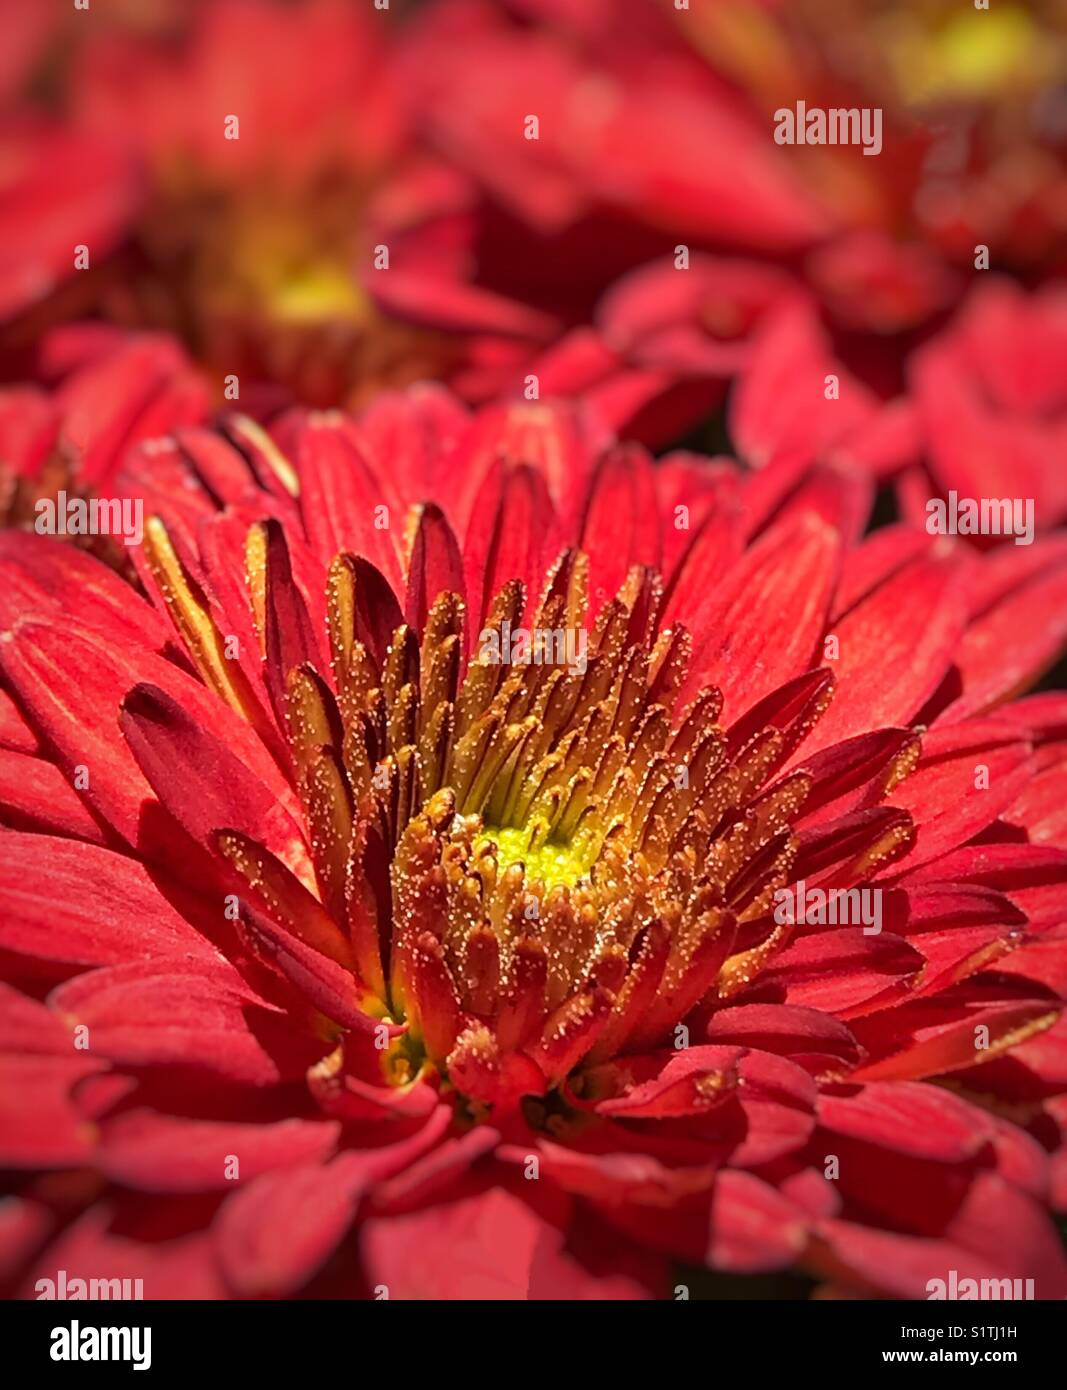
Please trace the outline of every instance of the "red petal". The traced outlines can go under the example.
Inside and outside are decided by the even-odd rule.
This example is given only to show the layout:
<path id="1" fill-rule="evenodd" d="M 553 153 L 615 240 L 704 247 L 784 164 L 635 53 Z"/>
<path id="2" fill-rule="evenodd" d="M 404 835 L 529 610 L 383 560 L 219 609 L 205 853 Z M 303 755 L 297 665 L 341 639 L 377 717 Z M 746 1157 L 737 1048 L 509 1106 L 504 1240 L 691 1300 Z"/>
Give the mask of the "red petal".
<path id="1" fill-rule="evenodd" d="M 354 1217 L 359 1198 L 370 1184 L 400 1167 L 439 1140 L 449 1113 L 442 1106 L 412 1137 L 378 1150 L 344 1152 L 327 1165 L 307 1164 L 291 1170 L 264 1174 L 227 1200 L 217 1215 L 213 1233 L 220 1263 L 230 1284 L 241 1297 L 283 1297 L 296 1291 L 316 1273 L 346 1233 Z"/>
<path id="2" fill-rule="evenodd" d="M 1030 1031 L 1046 1029 L 1060 1011 L 1057 1001 L 1022 999 L 983 1008 L 944 993 L 857 1023 L 855 1032 L 875 1060 L 862 1064 L 853 1074 L 857 1080 L 906 1080 L 968 1070 L 978 1063 L 984 1079 L 999 1052 L 1011 1046 L 1014 1062 L 1020 1055 L 1019 1039 Z M 988 1029 L 989 1044 L 984 1052 L 977 1050 L 978 1028 Z M 973 989 L 975 981 L 956 989 Z"/>
<path id="3" fill-rule="evenodd" d="M 936 542 L 925 530 L 902 525 L 893 525 L 875 531 L 847 555 L 843 564 L 841 579 L 834 602 L 832 620 L 835 624 L 838 619 L 906 566 L 928 553 Z"/>
<path id="4" fill-rule="evenodd" d="M 131 1211 L 97 1203 L 69 1227 L 39 1256 L 21 1288 L 22 1297 L 33 1297 L 35 1281 L 45 1277 L 54 1282 L 60 1269 L 66 1271 L 68 1279 L 128 1279 L 142 1282 L 144 1299 L 222 1299 L 228 1296 L 207 1234 L 198 1230 L 191 1234 L 167 1232 L 161 1239 L 139 1205 Z M 132 1221 L 135 1231 L 147 1226 L 142 1240 L 116 1232 L 128 1231 Z M 158 1213 L 165 1228 L 165 1213 Z"/>
<path id="5" fill-rule="evenodd" d="M 525 583 L 527 599 L 537 599 L 547 558 L 555 558 L 554 513 L 543 478 L 529 465 L 510 467 L 500 459 L 493 466 L 474 502 L 464 550 L 466 588 L 470 604 L 469 625 L 469 645 L 474 646 L 492 598 L 506 582 L 517 577 Z"/>
<path id="6" fill-rule="evenodd" d="M 1029 939 L 1011 954 L 1010 958 L 998 964 L 998 969 L 1007 974 L 1019 976 L 1042 985 L 1061 997 L 1067 996 L 1067 951 L 1064 943 L 1065 931 L 1063 927 L 1055 927 L 1038 937 Z"/>
<path id="7" fill-rule="evenodd" d="M 421 383 L 402 393 L 379 393 L 359 418 L 358 437 L 378 476 L 389 476 L 405 505 L 421 502 L 434 495 L 451 493 L 451 487 L 442 486 L 441 472 L 443 457 L 456 443 L 469 424 L 468 412 L 446 389 L 435 384 Z"/>
<path id="8" fill-rule="evenodd" d="M 25 755 L 34 755 L 41 752 L 41 742 L 21 713 L 18 707 L 6 691 L 0 690 L 0 747 Z"/>
<path id="9" fill-rule="evenodd" d="M 738 1064 L 742 1055 L 740 1048 L 700 1046 L 672 1056 L 649 1058 L 658 1071 L 652 1078 L 631 1086 L 619 1097 L 601 1102 L 595 1107 L 597 1113 L 628 1120 L 664 1118 L 703 1114 L 739 1084 Z"/>
<path id="10" fill-rule="evenodd" d="M 158 859 L 174 852 L 149 813 L 144 803 L 155 804 L 150 788 L 115 728 L 122 699 L 133 686 L 145 679 L 176 698 L 202 726 L 224 736 L 226 742 L 284 802 L 294 798 L 254 731 L 198 681 L 144 649 L 111 642 L 58 619 L 24 621 L 0 643 L 0 665 L 31 721 L 50 741 L 57 763 L 73 783 L 76 768 L 88 769 L 88 784 L 83 794 L 89 805 L 131 845 L 138 845 Z"/>
<path id="11" fill-rule="evenodd" d="M 114 469 L 122 463 L 125 453 L 139 443 L 180 425 L 200 423 L 208 406 L 206 384 L 193 373 L 182 350 L 165 335 L 135 335 L 70 378 L 59 393 L 64 414 L 63 437 L 80 458 L 82 479 L 95 484 L 105 495 Z"/>
<path id="12" fill-rule="evenodd" d="M 127 640 L 155 652 L 162 652 L 172 640 L 168 624 L 132 587 L 107 566 L 86 552 L 56 540 L 24 532 L 8 531 L 0 534 L 0 557 L 7 589 L 14 578 L 19 587 L 17 617 L 60 615 L 113 641 Z"/>
<path id="13" fill-rule="evenodd" d="M 590 1274 L 564 1248 L 564 1233 L 520 1198 L 497 1186 L 482 1195 L 398 1217 L 371 1219 L 363 1228 L 361 1246 L 368 1284 L 387 1288 L 390 1300 L 471 1300 L 614 1299 L 644 1297 L 646 1292 L 625 1274 Z"/>
<path id="14" fill-rule="evenodd" d="M 910 812 L 918 830 L 914 847 L 886 871 L 894 876 L 938 857 L 973 837 L 1012 803 L 1026 781 L 1029 745 L 1021 741 L 1013 727 L 989 720 L 935 730 L 924 737 L 922 757 L 916 772 L 893 790 L 892 803 Z M 979 776 L 983 767 L 989 776 Z"/>
<path id="15" fill-rule="evenodd" d="M 401 586 L 401 565 L 399 543 L 404 515 L 391 490 L 374 474 L 358 448 L 355 432 L 345 420 L 331 416 L 313 416 L 300 436 L 301 510 L 309 542 L 321 561 L 327 565 L 339 552 L 351 552 L 364 556 L 386 576 L 395 591 Z M 386 527 L 377 525 L 380 506 L 386 506 Z"/>
<path id="16" fill-rule="evenodd" d="M 102 1059 L 76 1054 L 72 1048 L 67 1056 L 22 1056 L 0 1053 L 0 1163 L 9 1168 L 73 1167 L 84 1164 L 92 1150 L 96 1134 L 72 1103 L 70 1096 L 75 1083 L 103 1067 Z"/>
<path id="17" fill-rule="evenodd" d="M 18 954 L 75 965 L 106 965 L 147 960 L 225 965 L 218 952 L 189 919 L 181 914 L 164 894 L 144 867 L 133 859 L 94 846 L 45 836 L 0 832 L 0 893 L 6 909 L 0 916 L 0 947 Z"/>
<path id="18" fill-rule="evenodd" d="M 751 1174 L 723 1169 L 717 1176 L 711 1197 L 710 1224 L 706 1259 L 712 1268 L 744 1273 L 787 1267 L 796 1262 L 807 1242 L 807 1223 L 800 1209 L 770 1186 Z"/>
<path id="19" fill-rule="evenodd" d="M 1014 1267 L 1006 1251 L 990 1256 L 974 1253 L 953 1240 L 924 1238 L 878 1230 L 850 1222 L 834 1220 L 821 1223 L 817 1231 L 827 1242 L 837 1260 L 855 1275 L 860 1286 L 904 1299 L 924 1299 L 947 1284 L 954 1270 L 958 1282 L 966 1279 L 1001 1278 Z M 1019 1266 L 1019 1278 L 1032 1277 L 1029 1266 Z M 1037 1296 L 1056 1296 L 1047 1291 Z"/>
<path id="20" fill-rule="evenodd" d="M 861 928 L 842 928 L 799 937 L 759 977 L 761 987 L 772 984 L 782 989 L 787 1003 L 819 1009 L 846 1017 L 878 997 L 890 986 L 902 984 L 922 967 L 922 958 L 906 941 L 888 933 L 865 936 Z"/>
<path id="21" fill-rule="evenodd" d="M 803 759 L 801 766 L 812 779 L 812 787 L 793 826 L 807 828 L 840 818 L 862 807 L 875 805 L 885 797 L 887 785 L 908 767 L 918 748 L 917 736 L 909 729 L 881 729 L 857 736 L 826 748 Z"/>
<path id="22" fill-rule="evenodd" d="M 795 1063 L 815 1073 L 857 1061 L 860 1049 L 846 1025 L 830 1015 L 815 1009 L 773 1004 L 752 1004 L 717 1010 L 708 1021 L 706 1035 L 710 1042 L 732 1043 L 785 1056 Z"/>
<path id="23" fill-rule="evenodd" d="M 601 459 L 592 478 L 581 527 L 581 546 L 590 558 L 590 581 L 595 601 L 590 604 L 590 617 L 594 617 L 604 602 L 616 594 L 629 570 L 636 565 L 659 566 L 661 554 L 659 517 L 651 461 L 644 450 L 634 444 L 608 451 Z"/>
<path id="24" fill-rule="evenodd" d="M 235 1184 L 249 1182 L 264 1172 L 323 1161 L 334 1149 L 341 1126 L 335 1122 L 310 1122 L 293 1118 L 270 1124 L 248 1124 L 179 1118 L 142 1109 L 124 1113 L 103 1125 L 98 1160 L 102 1171 L 114 1182 L 144 1191 L 162 1193 L 222 1191 Z"/>
<path id="25" fill-rule="evenodd" d="M 0 1052 L 54 1055 L 69 1059 L 73 1051 L 73 1040 L 68 1028 L 43 1004 L 5 983 L 0 982 Z"/>
<path id="26" fill-rule="evenodd" d="M 724 575 L 737 560 L 741 543 L 741 509 L 738 474 L 731 461 L 706 460 L 701 456 L 675 452 L 656 462 L 655 479 L 664 524 L 663 547 L 663 571 L 667 586 L 662 626 L 669 626 L 676 618 L 695 611 L 706 595 L 708 583 Z"/>
<path id="27" fill-rule="evenodd" d="M 845 446 L 849 438 L 877 418 L 878 402 L 872 392 L 838 363 L 810 305 L 790 304 L 769 317 L 759 330 L 746 371 L 733 398 L 730 415 L 732 434 L 744 457 L 759 467 L 780 456 L 812 458 Z M 830 374 L 838 376 L 839 399 L 827 399 L 825 378 Z"/>
<path id="28" fill-rule="evenodd" d="M 838 640 L 839 658 L 829 663 L 837 681 L 835 699 L 802 750 L 803 756 L 865 730 L 907 723 L 939 686 L 953 660 L 966 616 L 952 563 L 924 557 L 900 569 L 833 624 L 831 632 Z"/>
<path id="29" fill-rule="evenodd" d="M 1017 844 L 991 844 L 964 847 L 921 867 L 903 879 L 909 886 L 914 883 L 967 882 L 998 889 L 1026 914 L 1033 930 L 1061 919 L 1064 887 L 1067 882 L 1067 851 L 1046 847 Z"/>
<path id="30" fill-rule="evenodd" d="M 194 718 L 177 701 L 153 685 L 142 683 L 134 687 L 124 699 L 119 724 L 140 768 L 161 801 L 197 844 L 212 853 L 216 852 L 215 831 L 231 828 L 263 843 L 271 853 L 307 881 L 313 882 L 306 847 L 299 825 L 267 786 L 209 728 Z"/>
<path id="31" fill-rule="evenodd" d="M 717 684 L 724 695 L 724 710 L 731 721 L 811 664 L 825 621 L 836 575 L 840 542 L 832 531 L 814 518 L 804 516 L 767 532 L 738 562 L 690 625 L 693 631 L 694 663 L 686 689 L 690 694 L 697 685 Z"/>
<path id="32" fill-rule="evenodd" d="M 0 1207 L 0 1277 L 5 1287 L 10 1287 L 20 1272 L 44 1244 L 56 1225 L 56 1216 L 43 1201 L 10 1195 Z"/>
<path id="33" fill-rule="evenodd" d="M 299 1079 L 322 1047 L 315 1048 L 290 1029 L 282 1015 L 268 1012 L 229 967 L 197 968 L 188 965 L 180 972 L 168 973 L 163 965 L 106 967 L 78 977 L 57 988 L 49 1002 L 72 1022 L 88 1025 L 93 1054 L 133 1067 L 186 1066 L 239 1084 L 255 1086 L 271 1085 L 284 1076 Z"/>
<path id="34" fill-rule="evenodd" d="M 736 1097 L 745 1117 L 745 1134 L 740 1144 L 730 1154 L 730 1166 L 758 1167 L 801 1149 L 810 1138 L 815 1126 L 816 1085 L 810 1075 L 794 1062 L 769 1052 L 751 1051 L 740 1062 L 741 1085 Z M 702 1124 L 701 1129 L 707 1134 L 707 1126 Z"/>
<path id="35" fill-rule="evenodd" d="M 823 1092 L 818 1101 L 818 1122 L 829 1131 L 913 1157 L 951 1164 L 967 1163 L 989 1142 L 992 1130 L 983 1112 L 938 1087 L 911 1082 L 873 1083 L 837 1093 Z"/>
<path id="36" fill-rule="evenodd" d="M 418 524 L 413 543 L 409 567 L 405 613 L 406 622 L 421 635 L 429 611 L 438 594 L 451 591 L 464 600 L 465 588 L 461 555 L 453 532 L 439 507 L 433 502 L 418 508 Z"/>
<path id="37" fill-rule="evenodd" d="M 1067 759 L 1061 759 L 1033 775 L 1020 794 L 1003 813 L 1003 819 L 1009 824 L 1024 827 L 1030 842 L 1039 845 L 1053 845 L 1067 850 L 1067 797 L 1063 794 L 1067 786 Z"/>
<path id="38" fill-rule="evenodd" d="M 298 931 L 311 939 L 327 938 L 337 929 L 325 913 L 311 917 L 307 906 L 315 901 L 305 895 L 291 914 L 288 902 L 279 902 L 271 910 L 278 916 L 289 916 L 284 927 L 260 912 L 248 912 L 241 921 L 257 952 L 267 957 L 288 981 L 329 1018 L 345 1027 L 367 1033 L 375 1031 L 375 1021 L 360 1008 L 360 991 L 350 970 L 299 937 Z M 341 938 L 334 956 L 344 954 L 346 944 Z M 401 1030 L 391 1026 L 390 1034 Z M 333 944 L 328 938 L 323 944 Z"/>
<path id="39" fill-rule="evenodd" d="M 779 506 L 778 515 L 782 520 L 807 513 L 817 516 L 839 534 L 847 546 L 857 544 L 869 519 L 874 496 L 874 482 L 858 469 L 817 464 L 809 472 L 800 486 Z"/>
<path id="40" fill-rule="evenodd" d="M 1067 566 L 1061 566 L 1012 591 L 968 627 L 955 655 L 964 692 L 938 715 L 938 723 L 953 723 L 1004 700 L 1030 685 L 1054 660 L 1067 642 Z"/>
<path id="41" fill-rule="evenodd" d="M 480 1159 L 496 1150 L 500 1139 L 499 1132 L 484 1123 L 455 1138 L 446 1139 L 402 1172 L 381 1185 L 374 1195 L 374 1212 L 396 1212 L 422 1205 L 435 1193 L 444 1190 L 446 1194 Z"/>
<path id="42" fill-rule="evenodd" d="M 44 759 L 0 749 L 0 815 L 4 824 L 14 829 L 39 831 L 104 844 L 107 838 L 78 795 L 57 767 Z"/>
<path id="43" fill-rule="evenodd" d="M 306 604 L 300 585 L 294 581 L 294 556 L 282 524 L 272 519 L 266 523 L 267 534 L 265 602 L 265 653 L 268 682 L 279 724 L 283 725 L 286 707 L 286 676 L 296 667 L 308 663 L 320 672 L 329 670 L 319 636 L 326 631 L 322 622 L 316 627 L 313 616 L 320 616 L 317 606 Z M 325 572 L 315 590 L 317 595 L 325 593 Z"/>
<path id="44" fill-rule="evenodd" d="M 497 1156 L 525 1168 L 532 1156 L 538 1157 L 540 1175 L 570 1194 L 608 1205 L 644 1206 L 660 1212 L 710 1188 L 719 1162 L 708 1144 L 701 1147 L 706 1151 L 697 1158 L 691 1151 L 702 1146 L 690 1142 L 687 1160 L 668 1163 L 648 1150 L 647 1133 L 601 1123 L 584 1139 L 582 1150 L 557 1144 L 542 1138 L 527 1147 L 520 1145 L 501 1147 Z"/>

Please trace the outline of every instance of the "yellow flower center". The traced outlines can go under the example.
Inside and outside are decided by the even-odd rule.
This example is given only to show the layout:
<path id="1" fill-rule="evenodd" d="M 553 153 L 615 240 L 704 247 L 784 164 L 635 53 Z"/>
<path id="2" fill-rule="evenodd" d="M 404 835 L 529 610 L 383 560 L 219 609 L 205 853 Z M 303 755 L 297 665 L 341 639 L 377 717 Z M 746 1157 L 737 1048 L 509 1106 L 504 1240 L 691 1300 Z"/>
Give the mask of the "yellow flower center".
<path id="1" fill-rule="evenodd" d="M 512 580 L 495 596 L 481 630 L 500 634 L 465 657 L 466 607 L 453 592 L 437 595 L 418 634 L 402 623 L 386 645 L 371 619 L 386 599 L 362 561 L 341 554 L 330 567 L 326 599 L 334 688 L 307 664 L 288 671 L 285 695 L 290 754 L 305 812 L 310 865 L 328 920 L 295 926 L 353 972 L 366 1012 L 407 1028 L 382 1054 L 382 1074 L 404 1086 L 430 1066 L 476 1110 L 550 1092 L 620 1055 L 664 1046 L 679 1022 L 703 1001 L 720 1003 L 743 989 L 792 934 L 770 911 L 776 890 L 791 882 L 799 843 L 790 825 L 811 791 L 807 771 L 780 771 L 792 748 L 828 704 L 830 672 L 814 672 L 785 722 L 728 733 L 718 723 L 722 695 L 710 688 L 682 703 L 691 640 L 682 626 L 657 631 L 663 584 L 654 572 L 638 567 L 596 615 L 588 613 L 585 556 L 569 551 L 549 573 L 541 603 L 529 615 L 523 585 Z M 151 563 L 212 688 L 247 715 L 250 692 L 229 677 L 207 605 L 156 522 L 145 531 Z M 247 550 L 250 607 L 263 640 L 278 539 L 262 525 L 250 533 Z M 222 836 L 219 848 L 270 908 L 282 884 L 264 856 L 239 837 Z M 583 657 L 553 660 L 514 659 L 512 636 L 526 620 L 534 633 L 581 633 Z M 866 877 L 911 842 L 911 826 L 903 820 L 857 856 L 851 870 Z"/>
<path id="2" fill-rule="evenodd" d="M 547 889 L 563 886 L 572 888 L 589 875 L 593 862 L 579 845 L 551 840 L 538 844 L 530 828 L 487 826 L 475 840 L 476 853 L 488 848 L 505 871 L 513 865 L 522 865 L 526 879 L 542 883 Z"/>

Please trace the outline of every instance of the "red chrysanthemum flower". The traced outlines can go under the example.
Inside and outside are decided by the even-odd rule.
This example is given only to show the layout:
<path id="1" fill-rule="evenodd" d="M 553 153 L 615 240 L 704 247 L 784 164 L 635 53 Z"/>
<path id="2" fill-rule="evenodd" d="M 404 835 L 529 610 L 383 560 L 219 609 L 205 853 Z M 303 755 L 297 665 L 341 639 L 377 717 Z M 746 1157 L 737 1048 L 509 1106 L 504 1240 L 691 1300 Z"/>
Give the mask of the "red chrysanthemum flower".
<path id="1" fill-rule="evenodd" d="M 0 261 L 0 320 L 7 320 L 0 346 L 15 361 L 34 349 L 44 326 L 92 313 L 134 330 L 166 330 L 177 334 L 213 375 L 220 400 L 227 375 L 240 376 L 242 409 L 253 409 L 257 394 L 274 406 L 290 397 L 330 406 L 434 374 L 451 360 L 452 349 L 442 336 L 383 318 L 362 286 L 386 237 L 386 207 L 377 201 L 389 185 L 389 206 L 401 221 L 418 213 L 424 185 L 436 208 L 436 174 L 412 151 L 409 106 L 391 14 L 337 0 L 218 0 L 151 14 L 77 15 L 36 64 L 27 61 L 9 114 L 0 109 L 3 257 Z M 28 39 L 34 26 L 27 6 L 11 23 Z"/>
<path id="2" fill-rule="evenodd" d="M 369 289 L 392 313 L 474 335 L 475 349 L 452 379 L 472 399 L 486 399 L 536 373 L 544 394 L 594 393 L 618 430 L 659 445 L 700 420 L 749 356 L 750 341 L 768 306 L 804 287 L 821 312 L 850 368 L 887 396 L 900 392 L 902 359 L 963 295 L 978 268 L 1005 271 L 1032 283 L 1061 270 L 1065 223 L 1060 174 L 1064 131 L 1056 94 L 1064 47 L 1048 7 L 960 13 L 940 0 L 918 5 L 897 0 L 680 5 L 641 0 L 575 6 L 553 0 L 441 0 L 409 27 L 413 85 L 421 138 L 449 161 L 452 178 L 399 229 L 406 260 L 420 241 L 464 250 L 458 261 L 428 260 L 414 276 L 376 276 Z M 774 141 L 779 112 L 795 113 L 797 102 L 812 109 L 878 113 L 878 145 Z"/>
<path id="3" fill-rule="evenodd" d="M 564 344 L 551 356 L 548 383 L 556 369 L 576 373 L 584 385 L 583 398 L 617 425 L 658 397 L 663 416 L 665 386 L 704 394 L 704 408 L 724 395 L 728 379 L 736 384 L 723 409 L 731 442 L 744 462 L 757 469 L 771 463 L 805 471 L 818 459 L 822 468 L 849 472 L 863 515 L 871 488 L 881 481 L 892 482 L 902 513 L 921 527 L 929 524 L 931 501 L 1001 499 L 1030 507 L 1031 533 L 1054 530 L 1067 518 L 1067 488 L 1059 462 L 1067 445 L 1067 299 L 1056 281 L 1030 292 L 1000 274 L 981 277 L 947 325 L 914 351 L 892 352 L 892 371 L 879 371 L 868 358 L 854 363 L 822 322 L 812 297 L 775 271 L 696 256 L 684 274 L 663 261 L 626 277 L 604 300 L 605 324 L 633 365 L 623 373 L 587 341 L 582 359 Z M 726 292 L 751 309 L 737 317 L 738 335 L 723 335 L 712 312 Z M 978 546 L 998 543 L 975 531 L 969 538 Z"/>
<path id="4" fill-rule="evenodd" d="M 1063 996 L 1067 706 L 1058 694 L 1003 704 L 1055 655 L 1048 631 L 1067 584 L 1062 567 L 1028 623 L 1016 620 L 1034 573 L 898 526 L 856 544 L 855 493 L 829 473 L 772 465 L 758 475 L 683 453 L 659 461 L 596 437 L 583 417 L 536 405 L 468 415 L 438 388 L 382 400 L 357 421 L 336 415 L 289 420 L 272 436 L 242 420 L 183 430 L 128 459 L 121 485 L 154 512 L 135 558 L 144 594 L 79 550 L 12 531 L 0 538 L 1 775 L 2 1166 L 25 1173 L 4 1210 L 8 1286 L 25 1295 L 41 1277 L 141 1277 L 147 1297 L 330 1293 L 399 1298 L 664 1296 L 693 1264 L 735 1274 L 798 1268 L 836 1289 L 920 1297 L 933 1277 L 1033 1277 L 1038 1298 L 1067 1294 L 1067 1264 L 1047 1208 L 1065 1205 Z M 780 909 L 809 898 L 878 903 L 875 922 Z M 562 637 L 558 645 L 514 646 L 518 632 Z"/>

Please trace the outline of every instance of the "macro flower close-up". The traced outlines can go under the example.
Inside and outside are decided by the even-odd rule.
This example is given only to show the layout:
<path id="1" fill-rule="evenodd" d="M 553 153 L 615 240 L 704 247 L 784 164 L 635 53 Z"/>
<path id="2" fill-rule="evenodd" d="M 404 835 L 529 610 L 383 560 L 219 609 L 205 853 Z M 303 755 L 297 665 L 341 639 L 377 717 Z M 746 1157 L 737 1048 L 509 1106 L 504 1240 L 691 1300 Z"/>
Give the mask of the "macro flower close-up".
<path id="1" fill-rule="evenodd" d="M 0 1283 L 7 1300 L 131 1301 L 767 1301 L 829 1305 L 1067 1299 L 1067 426 L 1067 294 L 1062 277 L 1063 39 L 1045 12 L 880 3 L 869 34 L 853 5 L 515 1 L 223 0 L 111 8 L 86 1 L 44 22 L 19 2 L 0 90 L 0 149 L 9 145 L 0 302 Z M 52 1360 L 93 1360 L 84 1325 L 53 1332 Z M 870 1331 L 866 1355 L 908 1335 L 903 1312 Z"/>
<path id="2" fill-rule="evenodd" d="M 743 1273 L 799 1267 L 834 1287 L 913 1296 L 945 1259 L 972 1277 L 1035 1274 L 1044 1297 L 1067 1295 L 1067 1262 L 1042 1206 L 1067 1176 L 1058 1155 L 1061 945 L 1063 699 L 1009 699 L 1051 660 L 1051 636 L 1021 621 L 1035 603 L 1067 612 L 1067 564 L 987 566 L 917 531 L 893 527 L 856 544 L 848 490 L 772 468 L 745 481 L 724 464 L 612 445 L 577 415 L 528 405 L 469 415 L 443 391 L 383 399 L 361 419 L 314 414 L 288 432 L 288 451 L 240 418 L 218 431 L 192 426 L 132 455 L 118 488 L 159 502 L 133 555 L 143 592 L 62 541 L 10 532 L 2 543 L 6 716 L 3 946 L 12 959 L 10 1084 L 35 1088 L 13 1160 L 95 1174 L 59 1211 L 31 1188 L 18 1199 L 31 1283 L 44 1268 L 82 1260 L 100 1278 L 149 1271 L 160 1295 L 288 1294 L 320 1278 L 351 1294 L 385 1285 L 393 1296 L 644 1296 L 664 1292 L 671 1261 Z M 153 1229 L 160 1193 L 182 1232 L 163 1242 Z M 888 1166 L 911 1176 L 903 1190 L 878 1183 Z M 989 1208 L 1012 1213 L 1006 1230 L 987 1228 Z M 90 1044 L 71 1056 L 71 1029 Z"/>

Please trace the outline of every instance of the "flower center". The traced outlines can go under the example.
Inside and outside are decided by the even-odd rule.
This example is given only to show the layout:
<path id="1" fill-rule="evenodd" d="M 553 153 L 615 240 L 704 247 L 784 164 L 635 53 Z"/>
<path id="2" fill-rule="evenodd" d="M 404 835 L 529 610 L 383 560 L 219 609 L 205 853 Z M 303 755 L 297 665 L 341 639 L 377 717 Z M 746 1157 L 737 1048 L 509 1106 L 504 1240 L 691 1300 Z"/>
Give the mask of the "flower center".
<path id="1" fill-rule="evenodd" d="M 220 379 L 229 373 L 284 386 L 309 405 L 328 407 L 342 399 L 353 408 L 379 391 L 435 376 L 456 355 L 441 333 L 388 318 L 361 287 L 360 268 L 371 269 L 374 252 L 362 214 L 373 187 L 353 177 L 329 176 L 292 188 L 249 177 L 238 200 L 226 190 L 193 174 L 165 181 L 138 230 L 138 256 L 128 273 L 135 293 L 110 307 L 122 318 L 133 312 L 138 322 L 165 328 L 188 339 L 197 356 L 218 368 Z"/>
<path id="2" fill-rule="evenodd" d="M 367 741 L 352 734 L 379 699 L 390 750 L 370 778 L 402 777 L 401 815 L 380 834 L 393 839 L 388 964 L 379 955 L 380 929 L 369 935 L 360 968 L 410 1030 L 395 1050 L 409 1061 L 413 1040 L 450 1083 L 471 1101 L 498 1104 L 558 1087 L 577 1068 L 664 1040 L 683 1015 L 712 989 L 738 989 L 784 934 L 776 925 L 750 942 L 738 940 L 741 920 L 763 916 L 796 851 L 785 819 L 802 801 L 808 781 L 796 774 L 760 799 L 752 797 L 783 747 L 780 735 L 767 730 L 732 752 L 716 719 L 722 700 L 709 690 L 675 713 L 676 696 L 684 680 L 689 640 L 681 628 L 655 635 L 660 580 L 650 572 L 636 570 L 586 630 L 585 557 L 571 553 L 551 572 L 532 632 L 581 631 L 587 656 L 579 666 L 565 660 L 566 643 L 526 644 L 510 663 L 498 658 L 523 620 L 526 598 L 519 583 L 507 584 L 492 604 L 483 633 L 499 631 L 500 643 L 484 642 L 460 677 L 461 612 L 453 595 L 441 595 L 430 611 L 417 655 L 411 633 L 397 629 L 384 659 L 379 689 L 358 702 L 346 696 L 359 643 L 337 666 L 341 709 L 349 712 L 346 742 L 362 751 Z M 354 683 L 367 693 L 377 682 L 367 673 Z M 537 660 L 532 653 L 556 650 L 561 660 Z"/>
<path id="3" fill-rule="evenodd" d="M 542 883 L 548 889 L 564 886 L 571 889 L 591 872 L 592 863 L 575 844 L 550 839 L 540 844 L 532 828 L 486 826 L 475 842 L 476 854 L 484 851 L 491 855 L 505 872 L 514 865 L 521 865 L 526 878 Z"/>
<path id="4" fill-rule="evenodd" d="M 568 551 L 551 571 L 530 631 L 582 633 L 582 662 L 568 660 L 566 643 L 514 646 L 527 606 L 523 585 L 512 580 L 493 599 L 483 629 L 501 637 L 466 652 L 464 603 L 453 593 L 438 594 L 415 635 L 377 571 L 355 556 L 339 555 L 329 569 L 327 608 L 334 688 L 307 662 L 290 668 L 273 702 L 284 713 L 320 899 L 337 926 L 335 939 L 318 924 L 319 945 L 354 972 L 367 1011 L 404 1027 L 382 1062 L 388 1080 L 404 1085 L 429 1066 L 474 1106 L 505 1106 L 558 1090 L 574 1095 L 614 1057 L 669 1045 L 677 1025 L 699 1004 L 715 1006 L 745 987 L 794 929 L 771 912 L 774 893 L 793 879 L 799 841 L 790 826 L 812 789 L 808 772 L 779 770 L 831 698 L 830 673 L 808 672 L 767 717 L 758 706 L 726 732 L 718 723 L 721 694 L 708 688 L 683 702 L 691 640 L 682 626 L 656 631 L 663 586 L 655 572 L 638 567 L 590 622 L 584 555 Z M 249 715 L 248 694 L 211 655 L 221 643 L 199 594 L 157 523 L 146 528 L 149 561 L 216 690 Z M 270 611 L 296 601 L 280 526 L 267 522 L 250 532 L 247 551 L 251 608 L 271 670 Z M 906 847 L 911 829 L 904 818 L 876 844 L 858 846 L 844 870 L 854 882 Z M 266 901 L 264 858 L 230 835 L 218 847 Z"/>

